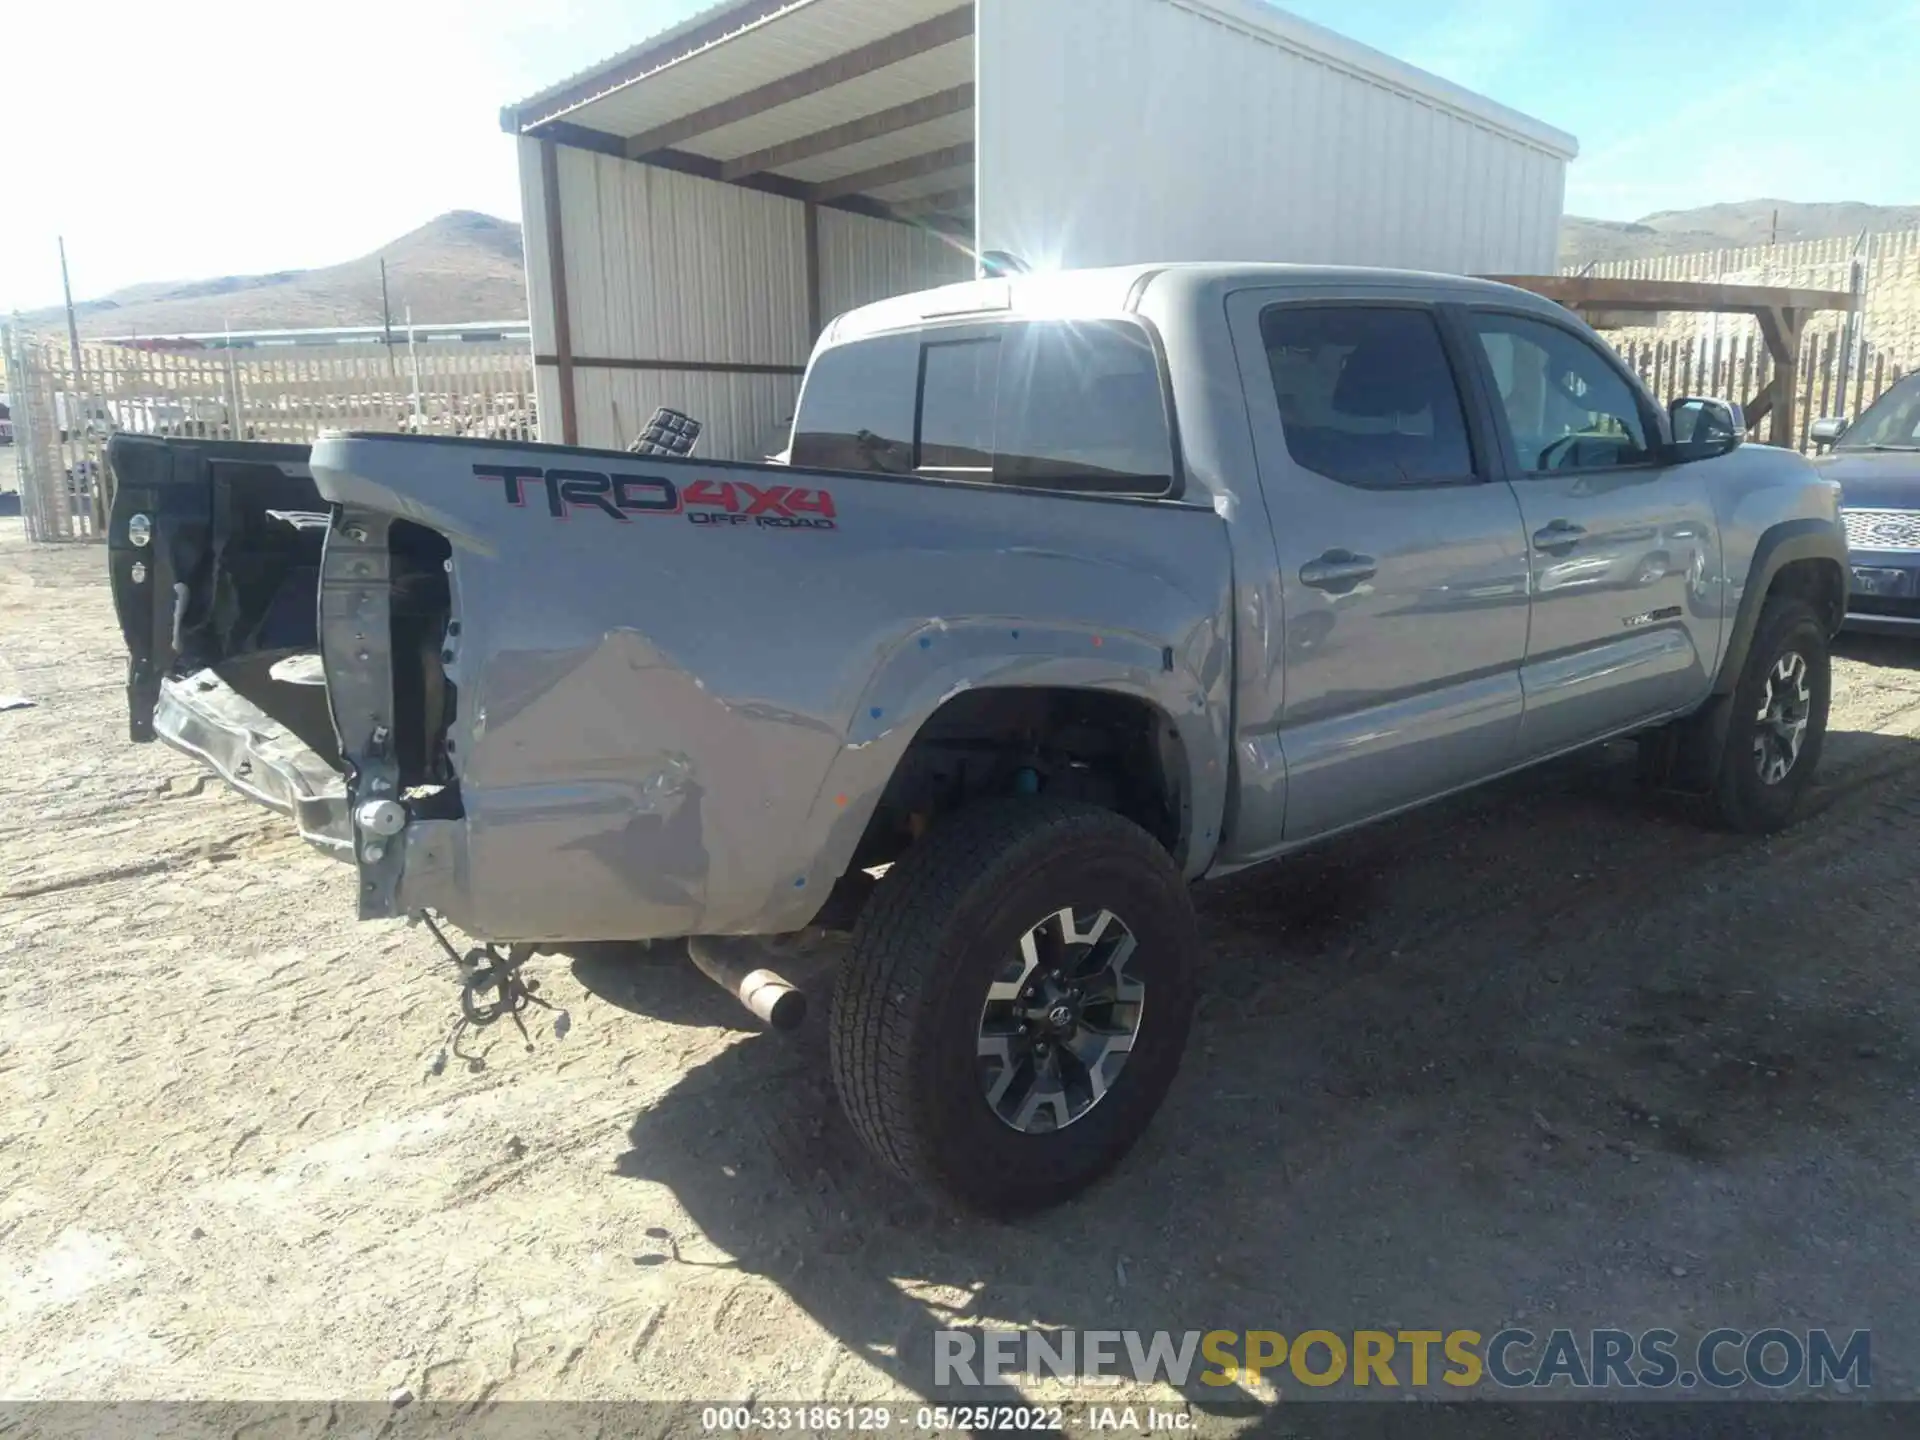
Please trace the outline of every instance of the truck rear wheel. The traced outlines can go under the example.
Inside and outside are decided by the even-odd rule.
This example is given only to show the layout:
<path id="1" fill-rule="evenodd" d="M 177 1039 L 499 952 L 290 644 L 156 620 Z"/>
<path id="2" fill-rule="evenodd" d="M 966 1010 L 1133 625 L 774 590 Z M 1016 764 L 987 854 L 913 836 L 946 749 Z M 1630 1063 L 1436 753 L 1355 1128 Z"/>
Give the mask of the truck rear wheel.
<path id="1" fill-rule="evenodd" d="M 1063 1201 L 1110 1170 L 1143 1132 L 1171 1085 L 1185 1044 L 1193 1009 L 1198 942 L 1186 886 L 1167 853 L 1144 830 L 1116 814 L 1077 803 L 1037 799 L 984 804 L 941 823 L 892 869 L 862 913 L 834 999 L 831 1034 L 833 1076 L 850 1120 L 877 1157 L 922 1189 L 975 1211 L 1008 1216 Z"/>
<path id="2" fill-rule="evenodd" d="M 1830 644 L 1827 632 L 1810 606 L 1796 598 L 1778 597 L 1766 602 L 1731 703 L 1727 732 L 1712 790 L 1714 816 L 1726 829 L 1765 834 L 1790 824 L 1818 764 L 1828 717 L 1831 686 Z"/>

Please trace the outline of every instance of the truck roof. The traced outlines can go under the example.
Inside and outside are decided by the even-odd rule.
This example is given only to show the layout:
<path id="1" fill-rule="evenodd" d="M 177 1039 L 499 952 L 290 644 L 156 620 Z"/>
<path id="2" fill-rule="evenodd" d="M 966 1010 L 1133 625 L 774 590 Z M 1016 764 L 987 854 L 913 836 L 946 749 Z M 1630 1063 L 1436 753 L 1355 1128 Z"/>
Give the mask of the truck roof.
<path id="1" fill-rule="evenodd" d="M 934 322 L 1016 316 L 1067 319 L 1112 317 L 1132 313 L 1149 287 L 1175 286 L 1188 291 L 1218 291 L 1267 284 L 1338 290 L 1412 289 L 1464 300 L 1493 299 L 1545 309 L 1556 308 L 1535 294 L 1502 283 L 1458 275 L 1370 267 L 1210 261 L 1152 264 L 1032 273 L 967 281 L 881 300 L 842 314 L 828 327 L 821 342 L 833 344 L 888 331 L 920 328 Z"/>

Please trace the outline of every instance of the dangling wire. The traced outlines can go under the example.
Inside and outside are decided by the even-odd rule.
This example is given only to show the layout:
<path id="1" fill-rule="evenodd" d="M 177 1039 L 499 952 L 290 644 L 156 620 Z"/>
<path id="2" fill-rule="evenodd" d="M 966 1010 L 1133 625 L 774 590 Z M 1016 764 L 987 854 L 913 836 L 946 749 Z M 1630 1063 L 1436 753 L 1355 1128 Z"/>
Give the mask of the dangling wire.
<path id="1" fill-rule="evenodd" d="M 533 955 L 532 946 L 511 945 L 504 955 L 492 943 L 459 953 L 430 915 L 421 911 L 420 918 L 462 974 L 460 1014 L 430 1070 L 436 1076 L 444 1071 L 449 1053 L 474 1060 L 458 1050 L 458 1042 L 467 1029 L 484 1029 L 504 1017 L 512 1019 L 531 1053 L 534 1047 L 522 1015 L 530 1004 L 555 1013 L 555 1038 L 564 1038 L 570 1027 L 570 1015 L 538 994 L 539 981 L 525 978 L 520 970 Z"/>

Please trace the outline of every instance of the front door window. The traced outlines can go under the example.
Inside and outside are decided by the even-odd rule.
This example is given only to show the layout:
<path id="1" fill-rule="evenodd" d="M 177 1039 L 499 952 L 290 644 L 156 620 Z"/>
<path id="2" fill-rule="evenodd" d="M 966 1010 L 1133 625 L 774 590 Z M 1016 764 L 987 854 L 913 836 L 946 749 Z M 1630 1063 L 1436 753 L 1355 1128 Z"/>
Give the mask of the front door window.
<path id="1" fill-rule="evenodd" d="M 1654 457 L 1641 404 L 1617 368 L 1584 339 L 1551 323 L 1510 314 L 1477 312 L 1472 322 L 1488 361 L 1522 471 L 1531 474 L 1649 464 Z"/>

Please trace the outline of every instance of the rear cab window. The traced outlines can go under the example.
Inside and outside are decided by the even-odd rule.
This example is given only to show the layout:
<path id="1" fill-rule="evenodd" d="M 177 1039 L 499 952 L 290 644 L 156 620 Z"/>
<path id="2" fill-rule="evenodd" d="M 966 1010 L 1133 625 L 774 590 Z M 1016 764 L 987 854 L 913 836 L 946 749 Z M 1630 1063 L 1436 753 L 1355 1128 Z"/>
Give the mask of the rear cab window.
<path id="1" fill-rule="evenodd" d="M 1139 498 L 1166 498 L 1177 492 L 1174 446 L 1158 357 L 1145 331 L 1128 321 L 1032 321 L 859 339 L 817 355 L 799 400 L 790 458 L 792 465 Z"/>

